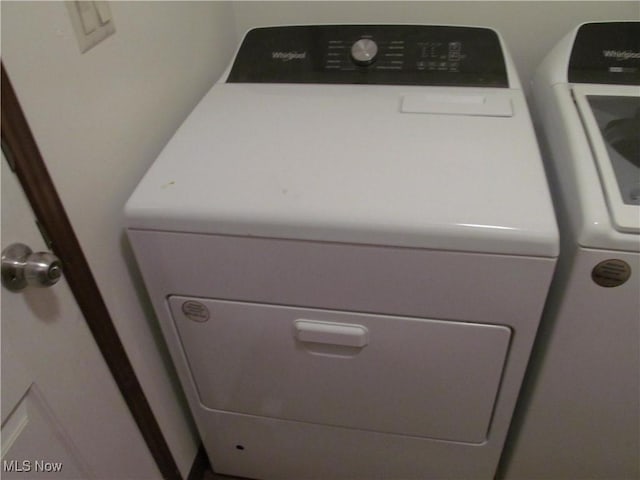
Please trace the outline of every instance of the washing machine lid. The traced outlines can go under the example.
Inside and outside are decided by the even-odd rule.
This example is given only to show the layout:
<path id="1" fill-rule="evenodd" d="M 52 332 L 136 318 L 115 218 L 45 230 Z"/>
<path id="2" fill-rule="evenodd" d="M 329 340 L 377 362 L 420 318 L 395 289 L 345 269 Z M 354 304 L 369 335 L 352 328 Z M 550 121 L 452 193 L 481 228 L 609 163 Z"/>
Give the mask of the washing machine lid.
<path id="1" fill-rule="evenodd" d="M 640 87 L 605 85 L 578 85 L 573 87 L 573 93 L 593 154 L 612 225 L 618 232 L 640 234 Z"/>
<path id="2" fill-rule="evenodd" d="M 558 253 L 558 232 L 543 167 L 522 91 L 511 89 L 354 85 L 224 84 L 215 85 L 174 136 L 137 188 L 126 207 L 128 228 L 411 247 L 553 257 Z"/>

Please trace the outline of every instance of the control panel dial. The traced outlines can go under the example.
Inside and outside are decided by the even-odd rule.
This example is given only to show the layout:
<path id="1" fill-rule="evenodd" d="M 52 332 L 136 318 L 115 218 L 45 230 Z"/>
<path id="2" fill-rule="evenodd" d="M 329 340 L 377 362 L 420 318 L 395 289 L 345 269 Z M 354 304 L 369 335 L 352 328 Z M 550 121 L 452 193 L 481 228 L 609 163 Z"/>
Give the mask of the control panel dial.
<path id="1" fill-rule="evenodd" d="M 378 46 L 374 40 L 367 38 L 361 38 L 354 43 L 351 48 L 351 57 L 354 63 L 361 66 L 366 66 L 372 64 L 376 59 L 378 52 Z"/>

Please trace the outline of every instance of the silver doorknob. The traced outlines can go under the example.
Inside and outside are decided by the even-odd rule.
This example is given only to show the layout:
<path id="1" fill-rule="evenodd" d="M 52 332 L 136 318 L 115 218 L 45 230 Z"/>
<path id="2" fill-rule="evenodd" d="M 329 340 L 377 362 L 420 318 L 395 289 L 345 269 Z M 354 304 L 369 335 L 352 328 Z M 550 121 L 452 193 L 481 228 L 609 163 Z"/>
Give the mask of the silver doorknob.
<path id="1" fill-rule="evenodd" d="M 62 275 L 62 263 L 56 256 L 48 252 L 38 252 L 34 253 L 28 246 L 20 243 L 14 243 L 3 250 L 1 258 L 1 270 L 2 284 L 8 289 L 12 291 L 20 291 L 28 286 L 43 287 L 48 287 L 53 285 L 58 282 Z"/>

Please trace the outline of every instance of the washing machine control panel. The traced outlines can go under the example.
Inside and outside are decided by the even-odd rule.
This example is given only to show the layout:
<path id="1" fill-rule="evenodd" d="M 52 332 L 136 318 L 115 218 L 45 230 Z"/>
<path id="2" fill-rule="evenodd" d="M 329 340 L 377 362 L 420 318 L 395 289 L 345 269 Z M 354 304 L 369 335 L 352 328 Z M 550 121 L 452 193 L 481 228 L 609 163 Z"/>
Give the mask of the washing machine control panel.
<path id="1" fill-rule="evenodd" d="M 614 84 L 640 85 L 640 22 L 627 21 L 629 22 L 597 22 L 584 24 L 577 31 L 570 57 L 568 71 L 568 80 L 572 83 Z"/>
<path id="2" fill-rule="evenodd" d="M 227 81 L 235 83 L 313 83 L 473 86 L 508 87 L 508 78 L 500 40 L 494 31 L 488 28 L 411 25 L 319 25 L 256 28 L 248 32 L 237 54 Z"/>

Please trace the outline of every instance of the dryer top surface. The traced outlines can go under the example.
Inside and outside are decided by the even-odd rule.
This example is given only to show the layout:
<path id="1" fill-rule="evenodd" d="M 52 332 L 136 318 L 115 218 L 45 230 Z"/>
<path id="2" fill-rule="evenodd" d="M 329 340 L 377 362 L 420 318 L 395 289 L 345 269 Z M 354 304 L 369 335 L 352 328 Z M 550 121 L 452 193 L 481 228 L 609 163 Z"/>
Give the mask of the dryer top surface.
<path id="1" fill-rule="evenodd" d="M 554 257 L 558 254 L 558 232 L 543 167 L 523 94 L 517 89 L 352 85 L 218 84 L 207 94 L 164 149 L 127 204 L 127 226 L 131 228 L 440 249 Z"/>

